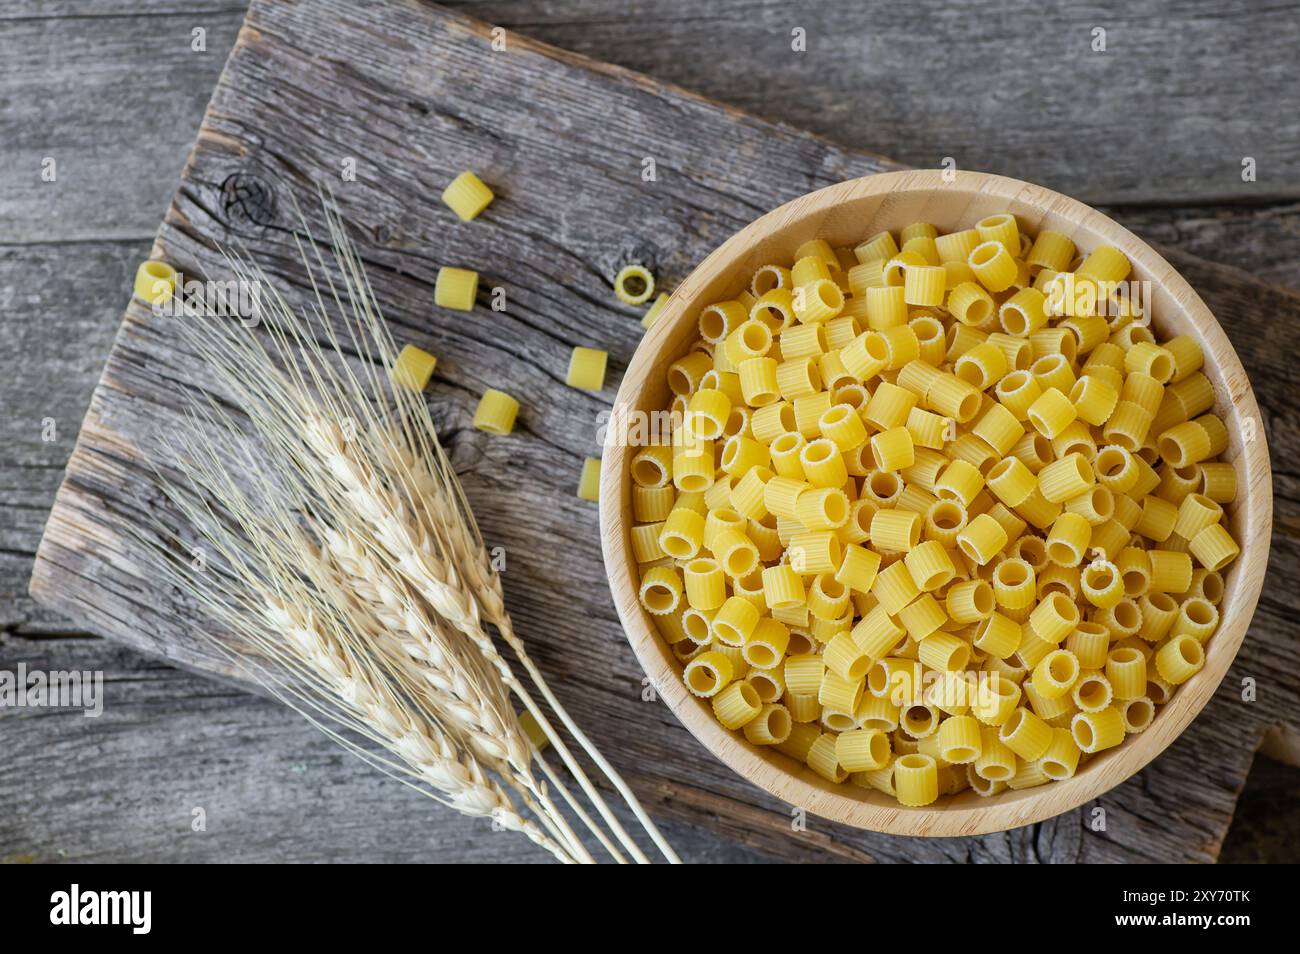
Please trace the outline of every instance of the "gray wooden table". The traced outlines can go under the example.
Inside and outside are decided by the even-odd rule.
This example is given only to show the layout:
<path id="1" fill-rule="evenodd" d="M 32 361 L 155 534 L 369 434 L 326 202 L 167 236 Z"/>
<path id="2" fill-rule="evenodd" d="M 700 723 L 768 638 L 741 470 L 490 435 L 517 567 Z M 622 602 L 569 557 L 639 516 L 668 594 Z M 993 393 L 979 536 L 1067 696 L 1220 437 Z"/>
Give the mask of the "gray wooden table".
<path id="1" fill-rule="evenodd" d="M 244 12 L 240 3 L 9 0 L 0 14 L 0 472 L 0 668 L 102 669 L 106 682 L 105 714 L 96 720 L 58 709 L 0 711 L 0 860 L 541 860 L 528 846 L 489 833 L 485 825 L 435 810 L 352 762 L 287 711 L 78 632 L 26 596 L 32 556 L 64 464 L 117 324 L 135 265 L 146 253 Z M 491 1 L 453 4 L 492 22 L 692 88 L 736 106 L 916 165 L 935 166 L 950 156 L 961 166 L 1028 178 L 1105 207 L 1142 236 L 1300 288 L 1300 178 L 1290 165 L 1300 143 L 1300 73 L 1291 66 L 1300 20 L 1260 3 L 1127 4 L 1123 15 L 1104 15 L 1055 0 L 1024 6 L 1019 16 L 992 16 L 978 3 L 873 4 L 655 0 L 616 14 L 606 2 Z M 1225 858 L 1294 858 L 1294 839 L 1261 823 L 1296 814 L 1295 771 L 1270 764 L 1252 775 Z M 670 826 L 669 834 L 690 861 L 760 858 L 738 833 L 728 839 Z M 207 831 L 191 830 L 196 807 L 207 812 Z M 427 819 L 427 836 L 410 837 L 412 818 Z M 806 52 L 790 48 L 797 30 L 806 38 Z"/>

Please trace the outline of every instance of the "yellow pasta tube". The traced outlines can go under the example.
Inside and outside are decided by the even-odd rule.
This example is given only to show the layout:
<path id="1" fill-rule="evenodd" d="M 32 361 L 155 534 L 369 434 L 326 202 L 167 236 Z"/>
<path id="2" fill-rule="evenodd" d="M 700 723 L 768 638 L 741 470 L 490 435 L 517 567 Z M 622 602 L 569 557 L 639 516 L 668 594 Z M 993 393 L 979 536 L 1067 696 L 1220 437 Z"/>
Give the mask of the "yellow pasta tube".
<path id="1" fill-rule="evenodd" d="M 1147 661 L 1143 654 L 1130 647 L 1121 647 L 1113 650 L 1108 654 L 1105 669 L 1106 678 L 1112 687 L 1115 699 L 1130 700 L 1146 695 Z"/>
<path id="2" fill-rule="evenodd" d="M 1068 693 L 1079 677 L 1080 669 L 1077 658 L 1069 650 L 1058 649 L 1050 652 L 1037 663 L 1032 674 L 1032 684 L 1036 693 L 1044 699 L 1051 700 L 1060 698 Z"/>
<path id="3" fill-rule="evenodd" d="M 1018 270 L 1015 261 L 1005 245 L 995 240 L 984 242 L 972 249 L 966 260 L 978 280 L 989 292 L 1000 292 L 1006 290 L 1016 281 Z"/>
<path id="4" fill-rule="evenodd" d="M 864 654 L 874 660 L 883 659 L 894 649 L 905 634 L 905 630 L 894 621 L 881 605 L 877 605 L 867 612 L 851 631 L 852 637 Z"/>
<path id="5" fill-rule="evenodd" d="M 979 514 L 957 534 L 957 544 L 962 553 L 977 564 L 983 566 L 989 563 L 1006 545 L 1009 538 L 1006 530 L 992 517 L 987 514 Z"/>
<path id="6" fill-rule="evenodd" d="M 907 320 L 907 304 L 905 298 L 905 289 L 901 286 L 868 287 L 863 293 L 868 327 L 874 331 L 879 331 L 904 325 Z"/>
<path id="7" fill-rule="evenodd" d="M 1007 457 L 994 466 L 986 475 L 986 483 L 990 490 L 1004 503 L 1009 507 L 1018 507 L 1025 503 L 1038 487 L 1038 479 L 1020 459 L 1015 457 Z"/>
<path id="8" fill-rule="evenodd" d="M 746 737 L 753 745 L 779 745 L 789 738 L 793 725 L 789 710 L 783 705 L 767 702 L 751 719 L 743 724 L 743 730 Z M 715 712 L 718 707 L 715 703 Z M 720 715 L 718 720 L 723 721 Z"/>
<path id="9" fill-rule="evenodd" d="M 759 555 L 756 546 L 746 535 L 736 530 L 728 528 L 718 532 L 711 548 L 723 569 L 728 575 L 734 578 L 744 577 L 754 570 L 759 562 Z"/>
<path id="10" fill-rule="evenodd" d="M 1020 701 L 1022 694 L 1021 688 L 1014 682 L 999 673 L 990 672 L 987 678 L 980 679 L 970 713 L 986 725 L 997 727 L 1004 726 L 1013 716 Z"/>
<path id="11" fill-rule="evenodd" d="M 981 392 L 974 386 L 953 374 L 940 374 L 933 381 L 927 393 L 927 400 L 933 410 L 962 424 L 969 422 L 978 414 L 984 404 Z"/>
<path id="12" fill-rule="evenodd" d="M 894 785 L 899 803 L 911 807 L 919 807 L 933 803 L 938 797 L 938 767 L 936 761 L 930 756 L 919 754 L 907 754 L 899 757 L 894 763 Z"/>
<path id="13" fill-rule="evenodd" d="M 1154 659 L 1156 668 L 1160 676 L 1172 685 L 1180 685 L 1203 668 L 1205 659 L 1202 645 L 1194 636 L 1184 634 L 1172 637 L 1156 653 Z"/>
<path id="14" fill-rule="evenodd" d="M 477 217 L 494 199 L 494 193 L 473 172 L 465 171 L 452 180 L 442 193 L 442 201 L 463 221 L 470 221 Z"/>
<path id="15" fill-rule="evenodd" d="M 1098 712 L 1080 712 L 1074 715 L 1070 723 L 1072 736 L 1076 744 L 1082 752 L 1092 754 L 1122 743 L 1125 734 L 1122 716 L 1116 707 L 1110 706 Z"/>
<path id="16" fill-rule="evenodd" d="M 639 522 L 653 522 L 665 520 L 672 509 L 676 495 L 675 489 L 670 486 L 651 488 L 634 485 L 631 489 L 634 518 Z"/>
<path id="17" fill-rule="evenodd" d="M 935 632 L 949 620 L 934 597 L 929 593 L 922 593 L 922 595 L 899 611 L 897 615 L 898 621 L 906 630 L 911 639 L 918 642 L 922 641 Z"/>
<path id="18" fill-rule="evenodd" d="M 1052 439 L 1060 435 L 1077 418 L 1077 409 L 1061 391 L 1054 387 L 1044 391 L 1028 408 L 1027 417 L 1036 429 L 1047 438 Z"/>
<path id="19" fill-rule="evenodd" d="M 149 260 L 140 264 L 136 272 L 133 288 L 135 294 L 151 305 L 158 306 L 166 303 L 173 297 L 177 283 L 177 272 L 170 264 L 157 260 Z"/>
<path id="20" fill-rule="evenodd" d="M 892 510 L 879 510 L 872 519 L 870 535 L 873 545 L 878 549 L 890 551 L 906 552 L 917 546 L 920 540 L 921 524 L 921 515 L 912 511 Z"/>
<path id="21" fill-rule="evenodd" d="M 937 671 L 952 671 L 965 669 L 969 661 L 971 647 L 966 642 L 946 632 L 935 632 L 920 642 L 918 646 L 918 657 L 924 666 Z"/>
<path id="22" fill-rule="evenodd" d="M 787 551 L 791 566 L 797 573 L 812 575 L 823 573 L 832 573 L 838 568 L 842 555 L 841 545 L 833 532 L 827 531 L 805 531 L 792 535 Z"/>
<path id="23" fill-rule="evenodd" d="M 1142 341 L 1136 344 L 1125 352 L 1125 367 L 1128 372 L 1145 374 L 1161 384 L 1165 384 L 1172 378 L 1175 366 L 1174 357 L 1166 348 L 1151 342 Z"/>
<path id="24" fill-rule="evenodd" d="M 873 771 L 883 768 L 890 761 L 891 751 L 888 735 L 878 728 L 862 728 L 841 733 L 836 739 L 836 758 L 841 766 L 851 772 Z"/>
<path id="25" fill-rule="evenodd" d="M 883 380 L 877 386 L 863 413 L 865 421 L 884 431 L 904 427 L 910 412 L 917 403 L 917 394 Z"/>
<path id="26" fill-rule="evenodd" d="M 929 592 L 943 587 L 956 576 L 956 569 L 944 546 L 936 541 L 924 541 L 910 548 L 904 557 L 904 561 L 912 577 L 922 591 Z"/>
<path id="27" fill-rule="evenodd" d="M 1082 671 L 1069 696 L 1080 710 L 1090 712 L 1098 712 L 1110 705 L 1114 699 L 1114 691 L 1110 681 L 1102 672 L 1094 671 Z M 1142 664 L 1145 670 L 1146 663 L 1144 658 Z"/>
<path id="28" fill-rule="evenodd" d="M 777 386 L 780 396 L 788 400 L 792 400 L 798 397 L 818 393 L 822 384 L 815 360 L 810 358 L 783 360 L 776 368 L 776 376 Z"/>
<path id="29" fill-rule="evenodd" d="M 1007 372 L 1008 367 L 1005 353 L 995 345 L 986 341 L 971 348 L 956 358 L 953 369 L 957 376 L 982 391 L 991 386 Z"/>
<path id="30" fill-rule="evenodd" d="M 817 693 L 818 700 L 824 709 L 830 709 L 837 712 L 850 713 L 855 711 L 864 691 L 864 685 L 861 678 L 853 679 L 842 678 L 828 668 L 823 674 Z"/>
<path id="31" fill-rule="evenodd" d="M 851 544 L 844 547 L 841 565 L 835 574 L 835 579 L 848 588 L 859 593 L 869 592 L 877 574 L 881 561 L 880 555 L 859 545 Z"/>
<path id="32" fill-rule="evenodd" d="M 1108 560 L 1095 559 L 1082 569 L 1080 580 L 1082 593 L 1090 604 L 1105 609 L 1116 606 L 1125 596 L 1123 581 L 1117 567 Z"/>
<path id="33" fill-rule="evenodd" d="M 1223 508 L 1217 503 L 1198 493 L 1190 493 L 1181 501 L 1172 533 L 1189 541 L 1205 528 L 1218 523 L 1223 514 Z"/>
<path id="34" fill-rule="evenodd" d="M 1065 567 L 1076 566 L 1082 561 L 1092 535 L 1092 527 L 1082 515 L 1071 513 L 1063 513 L 1054 522 L 1047 536 L 1046 545 L 1047 556 L 1054 563 Z"/>
<path id="35" fill-rule="evenodd" d="M 829 439 L 822 438 L 808 442 L 800 452 L 800 462 L 808 482 L 816 487 L 842 487 L 848 478 L 847 470 L 840 449 Z"/>
<path id="36" fill-rule="evenodd" d="M 823 322 L 835 317 L 843 310 L 845 301 L 844 294 L 835 282 L 827 278 L 818 278 L 805 285 L 797 285 L 793 295 L 793 304 L 796 317 L 803 323 L 812 323 Z"/>
<path id="37" fill-rule="evenodd" d="M 642 328 L 648 330 L 654 323 L 662 312 L 668 301 L 670 295 L 661 292 L 642 317 L 641 322 Z"/>
<path id="38" fill-rule="evenodd" d="M 953 460 L 942 472 L 934 486 L 935 493 L 942 499 L 950 499 L 960 501 L 964 507 L 969 507 L 984 485 L 984 477 L 976 467 L 963 460 Z"/>
<path id="39" fill-rule="evenodd" d="M 741 597 L 732 596 L 725 601 L 713 619 L 712 631 L 716 639 L 727 646 L 742 647 L 757 626 L 759 618 L 759 611 L 751 602 Z"/>
<path id="40" fill-rule="evenodd" d="M 497 435 L 505 435 L 511 433 L 520 406 L 514 398 L 499 390 L 489 389 L 482 396 L 476 409 L 472 423 L 475 428 Z"/>
<path id="41" fill-rule="evenodd" d="M 819 418 L 818 425 L 821 434 L 833 442 L 840 451 L 847 451 L 863 443 L 868 436 L 862 420 L 850 404 L 835 404 Z"/>
<path id="42" fill-rule="evenodd" d="M 991 586 L 985 580 L 975 579 L 961 582 L 949 588 L 946 594 L 945 603 L 948 616 L 956 622 L 964 624 L 978 623 L 989 618 L 994 613 L 995 603 Z M 977 648 L 985 649 L 976 642 Z"/>
<path id="43" fill-rule="evenodd" d="M 914 407 L 908 413 L 905 425 L 911 436 L 915 446 L 938 450 L 942 449 L 946 443 L 945 434 L 948 424 L 947 419 L 937 414 Z"/>
<path id="44" fill-rule="evenodd" d="M 1078 418 L 1091 425 L 1100 426 L 1111 417 L 1119 401 L 1119 393 L 1111 384 L 1101 377 L 1090 374 L 1083 374 L 1072 386 L 1069 393 L 1069 399 L 1073 402 Z"/>
<path id="45" fill-rule="evenodd" d="M 700 558 L 688 562 L 683 570 L 687 602 L 691 607 L 703 610 L 717 610 L 726 599 L 725 573 L 714 559 Z"/>
<path id="46" fill-rule="evenodd" d="M 906 268 L 904 278 L 904 300 L 906 304 L 917 306 L 937 306 L 943 303 L 946 287 L 947 271 L 937 263 L 932 265 L 919 265 Z"/>
<path id="47" fill-rule="evenodd" d="M 1034 761 L 1042 757 L 1051 745 L 1052 739 L 1052 728 L 1041 718 L 1025 708 L 1019 708 L 1014 711 L 1007 720 L 1000 725 L 998 734 L 999 740 L 1021 758 L 1027 761 Z"/>
<path id="48" fill-rule="evenodd" d="M 894 615 L 905 606 L 920 595 L 919 590 L 906 567 L 905 563 L 899 560 L 878 573 L 871 591 L 887 614 Z"/>
<path id="49" fill-rule="evenodd" d="M 1077 769 L 1080 756 L 1080 750 L 1069 729 L 1056 727 L 1052 729 L 1052 739 L 1039 761 L 1042 772 L 1051 780 L 1062 781 L 1072 777 Z"/>
<path id="50" fill-rule="evenodd" d="M 1172 504 L 1160 498 L 1148 495 L 1142 499 L 1140 516 L 1132 528 L 1134 532 L 1155 542 L 1163 542 L 1169 538 L 1177 518 L 1177 508 Z"/>
<path id="51" fill-rule="evenodd" d="M 1199 531 L 1189 542 L 1189 551 L 1204 568 L 1211 571 L 1221 570 L 1233 561 L 1240 553 L 1240 547 L 1221 523 L 1215 523 Z"/>
<path id="52" fill-rule="evenodd" d="M 747 472 L 731 488 L 729 495 L 729 502 L 734 510 L 749 520 L 762 520 L 768 512 L 764 502 L 766 481 L 773 477 L 773 473 L 765 468 L 755 467 Z M 847 499 L 843 501 L 844 511 L 844 518 L 847 518 Z"/>
<path id="53" fill-rule="evenodd" d="M 1034 633 L 1041 639 L 1048 643 L 1058 644 L 1076 628 L 1080 621 L 1079 610 L 1072 600 L 1060 593 L 1048 594 L 1034 609 L 1029 615 L 1029 623 Z"/>
<path id="54" fill-rule="evenodd" d="M 1008 558 L 999 563 L 995 568 L 992 577 L 992 584 L 996 601 L 999 606 L 1010 611 L 1028 610 L 1035 598 L 1035 571 L 1026 561 L 1018 558 Z"/>
<path id="55" fill-rule="evenodd" d="M 718 721 L 727 728 L 734 730 L 740 728 L 755 718 L 763 707 L 753 686 L 745 681 L 731 683 L 713 697 L 712 707 Z"/>
<path id="56" fill-rule="evenodd" d="M 878 468 L 887 471 L 897 471 L 912 466 L 915 461 L 915 449 L 910 432 L 905 427 L 897 426 L 873 435 L 870 441 L 873 457 Z"/>
<path id="57" fill-rule="evenodd" d="M 703 542 L 705 520 L 696 511 L 678 505 L 669 515 L 659 536 L 660 547 L 666 554 L 680 560 L 690 559 L 697 554 Z"/>
<path id="58" fill-rule="evenodd" d="M 466 311 L 472 310 L 477 296 L 478 272 L 471 270 L 444 266 L 439 269 L 435 283 L 435 304 L 440 307 Z"/>
<path id="59" fill-rule="evenodd" d="M 391 377 L 395 386 L 404 387 L 417 392 L 423 391 L 427 386 L 436 365 L 436 357 L 413 345 L 407 344 L 401 350 L 392 368 Z"/>
<path id="60" fill-rule="evenodd" d="M 1025 428 L 1011 411 L 1002 403 L 992 403 L 971 428 L 971 432 L 985 442 L 1000 456 L 1006 456 L 1025 433 Z"/>
<path id="61" fill-rule="evenodd" d="M 1182 593 L 1187 591 L 1191 584 L 1192 566 L 1189 554 L 1169 550 L 1156 549 L 1148 551 L 1151 564 L 1150 591 L 1161 593 Z"/>
<path id="62" fill-rule="evenodd" d="M 1031 287 L 1023 287 L 1012 296 L 1002 303 L 999 309 L 999 321 L 1005 332 L 1016 337 L 1026 338 L 1037 332 L 1047 324 L 1046 298 L 1042 291 Z"/>
<path id="63" fill-rule="evenodd" d="M 745 402 L 752 407 L 761 408 L 771 405 L 780 400 L 781 392 L 777 377 L 778 362 L 773 358 L 764 356 L 751 358 L 741 361 L 738 366 L 738 372 L 742 395 Z"/>
<path id="64" fill-rule="evenodd" d="M 1025 259 L 1029 265 L 1060 272 L 1067 269 L 1075 254 L 1075 246 L 1071 239 L 1059 232 L 1045 229 L 1038 233 Z"/>
<path id="65" fill-rule="evenodd" d="M 683 589 L 682 578 L 675 567 L 657 566 L 643 573 L 639 596 L 644 609 L 655 615 L 665 615 L 677 611 L 680 605 Z"/>
<path id="66" fill-rule="evenodd" d="M 687 434 L 702 440 L 713 440 L 722 436 L 731 407 L 731 400 L 721 390 L 702 388 L 690 396 L 683 426 Z"/>
<path id="67" fill-rule="evenodd" d="M 954 764 L 962 764 L 976 762 L 982 754 L 982 736 L 980 723 L 973 717 L 961 715 L 951 717 L 943 721 L 939 726 L 938 741 L 941 757 L 947 762 Z"/>
<path id="68" fill-rule="evenodd" d="M 697 656 L 688 662 L 683 672 L 685 685 L 690 692 L 698 697 L 710 697 L 715 695 L 731 682 L 735 670 L 731 659 L 721 652 L 708 651 Z"/>
<path id="69" fill-rule="evenodd" d="M 1152 413 L 1131 401 L 1120 400 L 1103 427 L 1103 438 L 1109 443 L 1113 443 L 1135 452 L 1144 444 L 1153 419 Z"/>
<path id="70" fill-rule="evenodd" d="M 826 670 L 847 682 L 862 681 L 873 661 L 860 649 L 849 631 L 842 631 L 836 635 L 826 644 L 822 656 Z"/>

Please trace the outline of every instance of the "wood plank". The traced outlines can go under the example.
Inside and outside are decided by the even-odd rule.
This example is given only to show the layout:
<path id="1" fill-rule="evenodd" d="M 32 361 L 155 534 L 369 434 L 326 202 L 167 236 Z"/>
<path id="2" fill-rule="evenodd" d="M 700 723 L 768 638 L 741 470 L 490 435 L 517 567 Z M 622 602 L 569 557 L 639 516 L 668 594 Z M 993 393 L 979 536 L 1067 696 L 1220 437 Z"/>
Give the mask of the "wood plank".
<path id="1" fill-rule="evenodd" d="M 212 680 L 180 671 L 112 642 L 93 638 L 39 639 L 0 636 L 0 652 L 9 668 L 23 663 L 31 670 L 71 669 L 103 673 L 103 714 L 89 719 L 78 709 L 14 709 L 0 721 L 0 737 L 8 762 L 0 783 L 0 862 L 312 862 L 546 862 L 550 857 L 523 839 L 491 831 L 489 823 L 444 810 L 406 788 L 394 784 L 340 749 L 284 707 Z M 762 859 L 750 849 L 670 821 L 667 835 L 690 862 L 754 863 Z M 59 765 L 59 784 L 32 784 L 50 775 L 49 764 Z M 194 808 L 204 809 L 206 831 L 193 831 Z"/>
<path id="2" fill-rule="evenodd" d="M 1300 38 L 1300 19 L 1263 0 L 1188 0 L 1175 5 L 1154 0 L 1137 0 L 1105 9 L 1070 3 L 1013 3 L 992 12 L 981 0 L 919 0 L 907 3 L 862 3 L 851 0 L 792 4 L 784 0 L 713 0 L 705 6 L 673 0 L 643 0 L 630 15 L 598 0 L 453 0 L 453 6 L 548 42 L 685 86 L 771 120 L 781 121 L 919 167 L 936 168 L 949 155 L 963 168 L 1025 178 L 1090 203 L 1176 203 L 1300 196 L 1290 161 L 1300 145 L 1300 116 L 1287 106 L 1300 99 L 1300 72 L 1290 67 Z M 1242 157 L 1257 159 L 1257 182 L 1241 181 Z M 806 33 L 806 53 L 790 49 L 795 27 Z M 1093 30 L 1106 30 L 1106 52 L 1092 51 Z"/>
<path id="3" fill-rule="evenodd" d="M 594 414 L 604 403 L 557 387 L 568 345 L 586 340 L 607 344 L 624 363 L 637 339 L 635 315 L 610 306 L 606 283 L 624 254 L 646 258 L 671 280 L 680 277 L 703 252 L 758 211 L 814 186 L 879 167 L 878 162 L 788 130 L 727 114 L 691 96 L 519 41 L 505 67 L 466 52 L 485 37 L 468 22 L 427 9 L 395 21 L 404 44 L 437 44 L 447 72 L 403 71 L 400 57 L 362 30 L 345 37 L 347 67 L 307 62 L 301 50 L 328 48 L 333 31 L 355 26 L 355 14 L 328 5 L 328 14 L 298 22 L 306 13 L 277 9 L 258 14 L 231 67 L 278 91 L 274 101 L 243 102 L 226 88 L 163 234 L 164 247 L 180 264 L 214 261 L 206 244 L 231 232 L 214 214 L 225 173 L 250 167 L 283 191 L 335 167 L 340 155 L 379 157 L 339 199 L 371 238 L 362 248 L 374 273 L 383 272 L 383 304 L 404 337 L 432 343 L 445 360 L 434 396 L 441 423 L 490 537 L 505 544 L 513 558 L 507 580 L 512 609 L 525 633 L 547 632 L 538 654 L 580 716 L 628 742 L 610 752 L 631 769 L 654 763 L 657 777 L 636 779 L 661 812 L 734 830 L 784 856 L 803 855 L 810 840 L 833 838 L 824 848 L 886 860 L 961 858 L 1133 859 L 1140 857 L 1213 857 L 1245 765 L 1239 717 L 1232 708 L 1206 716 L 1153 768 L 1102 802 L 1126 830 L 1086 831 L 1076 814 L 999 839 L 915 844 L 813 825 L 813 837 L 792 834 L 785 810 L 718 769 L 663 711 L 637 702 L 639 680 L 604 594 L 593 515 L 569 496 L 578 458 L 591 447 Z M 170 641 L 177 626 L 150 609 L 147 590 L 112 566 L 77 560 L 69 512 L 86 528 L 138 519 L 136 507 L 157 505 L 156 495 L 108 502 L 116 482 L 139 478 L 138 462 L 118 444 L 117 433 L 141 434 L 170 401 L 169 370 L 166 333 L 136 309 L 125 324 L 78 457 L 73 463 L 37 576 L 39 590 L 79 598 L 78 615 L 140 645 L 154 626 Z M 427 306 L 434 257 L 452 247 L 461 261 L 523 261 L 505 275 L 513 304 L 508 314 L 449 320 Z M 464 427 L 487 368 L 506 366 L 530 409 L 521 438 L 498 443 Z M 484 176 L 504 186 L 502 202 L 472 227 L 450 226 L 436 204 L 436 185 L 464 164 L 487 156 L 494 165 Z M 386 110 L 363 145 L 324 122 L 298 128 L 323 102 L 344 103 L 358 83 Z M 1194 285 L 1223 281 L 1228 302 L 1287 313 L 1296 303 L 1229 270 L 1209 269 L 1199 282 L 1181 259 Z M 580 598 L 562 599 L 551 591 L 548 566 L 530 560 L 556 525 L 566 526 L 566 573 Z M 613 116 L 603 133 L 511 103 L 507 88 L 545 91 L 582 117 Z M 739 147 L 729 161 L 695 162 L 690 142 L 704 141 L 723 124 Z M 232 227 L 265 256 L 284 254 L 284 235 L 242 221 Z M 588 685 L 573 669 L 574 650 L 609 664 L 614 687 Z M 653 146 L 663 169 L 690 175 L 641 186 L 638 150 Z M 1188 798 L 1185 780 L 1202 777 L 1206 752 L 1217 754 L 1228 776 Z M 495 111 L 473 127 L 463 118 L 469 86 Z M 535 479 L 538 495 L 527 501 L 501 499 L 500 489 Z M 421 108 L 399 109 L 401 84 L 416 81 Z M 688 132 L 680 144 L 646 132 L 669 123 Z M 254 130 L 261 151 L 244 153 L 236 143 Z M 538 371 L 516 363 L 518 355 L 538 356 Z M 1168 763 L 1172 773 L 1163 785 L 1150 782 Z M 275 267 L 292 280 L 295 272 L 287 260 Z M 1142 840 L 1132 837 L 1137 826 L 1154 826 Z M 1294 383 L 1283 366 L 1278 387 Z M 595 174 L 602 189 L 584 191 Z M 182 642 L 164 647 L 183 656 Z M 1274 622 L 1286 633 L 1285 611 Z"/>

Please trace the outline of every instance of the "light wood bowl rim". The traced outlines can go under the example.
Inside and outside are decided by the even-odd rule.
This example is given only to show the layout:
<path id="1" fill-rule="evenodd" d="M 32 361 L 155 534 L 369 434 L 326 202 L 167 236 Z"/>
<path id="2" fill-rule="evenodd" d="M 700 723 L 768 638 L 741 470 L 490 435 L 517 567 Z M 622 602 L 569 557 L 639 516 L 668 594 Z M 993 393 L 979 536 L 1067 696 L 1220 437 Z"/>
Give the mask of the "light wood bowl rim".
<path id="1" fill-rule="evenodd" d="M 639 580 L 629 543 L 630 511 L 629 449 L 607 436 L 600 488 L 602 544 L 614 602 L 636 656 L 658 692 L 687 729 L 712 753 L 744 778 L 783 801 L 823 817 L 855 827 L 896 835 L 965 836 L 1001 831 L 1047 819 L 1093 799 L 1135 774 L 1167 747 L 1189 725 L 1223 681 L 1242 642 L 1258 600 L 1267 563 L 1272 521 L 1271 469 L 1256 401 L 1243 367 L 1218 322 L 1189 284 L 1149 245 L 1095 209 L 1048 189 L 1006 177 L 974 172 L 901 171 L 850 180 L 804 195 L 755 220 L 712 252 L 673 293 L 653 328 L 645 336 L 624 376 L 614 407 L 640 410 L 653 373 L 660 373 L 666 349 L 684 322 L 692 322 L 705 301 L 699 296 L 714 280 L 724 280 L 764 238 L 807 223 L 824 221 L 831 211 L 848 202 L 891 193 L 950 193 L 953 198 L 981 195 L 1002 198 L 1024 223 L 1023 207 L 1073 222 L 1079 229 L 1094 232 L 1129 255 L 1135 270 L 1167 293 L 1206 351 L 1206 373 L 1216 389 L 1216 409 L 1233 435 L 1228 453 L 1239 466 L 1239 496 L 1232 513 L 1233 527 L 1244 549 L 1228 572 L 1221 628 L 1208 643 L 1205 668 L 1180 688 L 1149 729 L 1095 758 L 1070 780 L 982 799 L 969 792 L 924 808 L 904 808 L 885 795 L 847 784 L 837 787 L 777 752 L 761 750 L 717 723 L 707 703 L 685 692 L 679 666 L 637 599 Z M 1254 441 L 1242 443 L 1242 424 L 1253 418 Z M 1171 317 L 1155 316 L 1157 327 Z"/>

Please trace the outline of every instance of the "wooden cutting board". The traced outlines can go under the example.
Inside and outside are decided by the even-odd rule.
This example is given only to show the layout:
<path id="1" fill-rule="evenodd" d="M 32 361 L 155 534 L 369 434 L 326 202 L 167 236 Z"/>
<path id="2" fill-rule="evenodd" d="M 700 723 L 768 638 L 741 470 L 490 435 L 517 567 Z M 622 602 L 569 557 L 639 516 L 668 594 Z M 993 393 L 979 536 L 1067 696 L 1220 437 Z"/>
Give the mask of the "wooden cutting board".
<path id="1" fill-rule="evenodd" d="M 710 250 L 754 217 L 806 191 L 898 165 L 731 109 L 646 77 L 554 49 L 431 5 L 385 0 L 360 10 L 345 0 L 284 4 L 255 1 L 215 94 L 154 251 L 189 275 L 223 275 L 215 244 L 241 243 L 275 276 L 291 300 L 303 300 L 303 276 L 293 245 L 294 197 L 313 219 L 317 184 L 329 184 L 348 220 L 394 334 L 440 356 L 430 406 L 490 545 L 505 547 L 507 597 L 517 624 L 561 697 L 657 814 L 713 828 L 786 859 L 834 857 L 863 860 L 1204 861 L 1215 858 L 1255 750 L 1263 739 L 1292 756 L 1300 717 L 1294 625 L 1284 593 L 1299 593 L 1295 538 L 1300 519 L 1286 470 L 1299 438 L 1285 427 L 1269 429 L 1280 486 L 1274 566 L 1246 645 L 1221 690 L 1183 738 L 1146 770 L 1093 805 L 1015 832 L 966 840 L 898 839 L 809 820 L 808 831 L 792 831 L 789 809 L 734 776 L 700 747 L 659 703 L 642 701 L 641 676 L 613 612 L 601 563 L 596 509 L 573 495 L 582 458 L 598 454 L 597 430 L 640 335 L 640 310 L 618 304 L 609 283 L 622 264 L 641 261 L 670 289 Z M 38 553 L 31 592 L 86 628 L 190 668 L 230 676 L 189 630 L 193 608 L 133 568 L 131 531 L 168 510 L 146 464 L 177 419 L 178 391 L 203 383 L 195 360 L 180 348 L 166 322 L 132 301 L 87 416 Z M 1169 254 L 1224 324 L 1252 376 L 1266 422 L 1299 391 L 1300 297 L 1228 268 Z M 443 185 L 467 167 L 494 186 L 499 199 L 475 223 L 460 223 L 438 200 Z M 434 276 L 443 264 L 477 268 L 483 276 L 480 306 L 471 314 L 441 311 L 432 305 Z M 509 390 L 524 406 L 514 435 L 496 439 L 468 427 L 477 396 L 488 386 Z M 564 387 L 564 371 L 572 345 L 605 347 L 612 354 L 609 384 L 599 396 Z M 505 312 L 487 307 L 494 287 L 505 289 Z M 1258 702 L 1242 702 L 1242 679 L 1257 684 Z"/>

